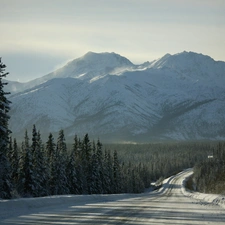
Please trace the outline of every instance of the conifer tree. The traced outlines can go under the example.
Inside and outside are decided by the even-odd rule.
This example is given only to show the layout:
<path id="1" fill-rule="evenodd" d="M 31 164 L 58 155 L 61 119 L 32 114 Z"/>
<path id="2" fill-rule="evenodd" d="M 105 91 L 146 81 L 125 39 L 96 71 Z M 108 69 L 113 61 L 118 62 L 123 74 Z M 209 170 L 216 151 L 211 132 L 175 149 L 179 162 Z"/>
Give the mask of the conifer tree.
<path id="1" fill-rule="evenodd" d="M 11 160 L 10 159 L 13 152 L 13 147 L 12 138 L 10 135 L 9 140 L 7 153 L 7 157 L 10 163 L 11 163 Z"/>
<path id="2" fill-rule="evenodd" d="M 78 138 L 76 134 L 74 138 L 73 148 L 72 149 L 74 153 L 75 158 L 78 159 L 79 155 L 80 147 L 81 144 L 79 139 Z"/>
<path id="3" fill-rule="evenodd" d="M 54 138 L 51 132 L 48 137 L 48 139 L 46 143 L 46 159 L 49 166 L 50 164 L 50 162 L 53 155 L 55 151 L 55 148 L 56 146 L 54 142 Z"/>
<path id="4" fill-rule="evenodd" d="M 19 182 L 18 187 L 19 193 L 23 195 L 24 196 L 33 196 L 34 187 L 35 185 L 33 169 L 32 158 L 32 153 L 31 148 L 29 143 L 29 139 L 28 134 L 26 129 L 25 134 L 24 141 L 22 144 L 22 153 L 19 164 Z"/>
<path id="5" fill-rule="evenodd" d="M 90 162 L 91 158 L 91 153 L 92 149 L 91 148 L 91 143 L 88 135 L 87 133 L 84 137 L 82 144 L 82 157 L 83 161 L 87 164 Z"/>
<path id="6" fill-rule="evenodd" d="M 83 139 L 82 146 L 81 158 L 82 162 L 82 168 L 85 175 L 85 179 L 83 181 L 83 189 L 84 193 L 91 193 L 91 181 L 92 177 L 91 164 L 91 153 L 92 149 L 91 146 L 91 142 L 90 142 L 88 134 L 86 134 Z"/>
<path id="7" fill-rule="evenodd" d="M 33 196 L 42 196 L 46 194 L 47 193 L 47 189 L 46 185 L 47 181 L 47 174 L 46 163 L 44 155 L 44 148 L 42 143 L 41 136 L 39 130 L 37 133 L 35 125 L 33 125 L 33 129 L 32 146 L 31 145 L 32 153 L 32 157 L 33 173 L 34 179 Z"/>
<path id="8" fill-rule="evenodd" d="M 18 177 L 19 163 L 19 149 L 17 143 L 16 138 L 14 138 L 13 145 L 13 153 L 11 157 L 12 174 L 12 179 L 15 185 L 18 181 Z"/>
<path id="9" fill-rule="evenodd" d="M 2 79 L 8 75 L 9 74 L 4 72 L 6 67 L 1 61 L 1 57 L 0 59 L 0 198 L 10 198 L 11 196 L 11 190 L 12 188 L 10 174 L 10 165 L 7 158 L 8 144 L 10 131 L 8 128 L 9 115 L 8 114 L 10 108 L 9 103 L 10 105 L 10 101 L 6 98 L 7 93 L 4 90 L 4 86 L 8 83 L 4 83 Z"/>
<path id="10" fill-rule="evenodd" d="M 75 157 L 76 176 L 76 186 L 77 194 L 81 194 L 84 193 L 84 185 L 86 178 L 86 177 L 83 170 L 82 159 L 82 143 L 80 139 L 80 138 L 77 137 L 77 135 L 75 135 L 74 140 L 73 148 L 72 150 Z"/>
<path id="11" fill-rule="evenodd" d="M 68 180 L 69 193 L 72 194 L 77 194 L 79 193 L 77 181 L 77 177 L 76 162 L 76 150 L 77 149 L 73 148 L 68 159 L 68 163 L 66 171 Z"/>
<path id="12" fill-rule="evenodd" d="M 104 193 L 108 193 L 109 194 L 113 193 L 113 162 L 111 154 L 109 150 L 105 150 L 104 159 L 104 170 L 103 168 L 104 174 L 104 181 L 103 185 Z"/>
<path id="13" fill-rule="evenodd" d="M 55 146 L 54 139 L 52 133 L 50 133 L 48 137 L 48 139 L 46 143 L 45 148 L 44 154 L 46 166 L 46 191 L 48 195 L 52 194 L 52 184 L 51 184 L 53 180 L 52 181 L 53 164 L 53 156 L 55 153 Z"/>
<path id="14" fill-rule="evenodd" d="M 103 170 L 103 158 L 102 145 L 100 141 L 98 139 L 96 147 L 96 158 L 97 162 L 96 169 L 96 188 L 98 192 L 98 193 L 102 194 L 103 192 L 103 182 L 104 178 L 103 175 L 104 177 Z"/>
<path id="15" fill-rule="evenodd" d="M 67 194 L 69 193 L 67 176 L 66 175 L 66 170 L 67 152 L 67 148 L 65 140 L 64 131 L 62 130 L 60 130 L 57 142 L 56 153 L 57 159 L 56 157 L 57 163 L 57 174 L 58 172 L 57 181 L 57 186 L 58 186 L 57 191 L 58 193 L 56 194 Z"/>
<path id="16" fill-rule="evenodd" d="M 42 197 L 43 196 L 50 194 L 48 192 L 48 185 L 49 175 L 48 171 L 49 164 L 47 164 L 47 157 L 46 159 L 44 144 L 42 142 L 40 131 L 38 131 L 37 142 L 38 140 L 38 145 L 40 149 L 40 155 L 39 159 L 40 165 L 40 173 L 41 177 L 40 181 L 41 187 L 42 188 L 40 192 Z"/>
<path id="17" fill-rule="evenodd" d="M 8 157 L 11 167 L 11 174 L 12 184 L 15 185 L 18 183 L 18 178 L 19 156 L 17 143 L 15 137 L 13 143 L 12 141 L 12 137 L 10 137 L 9 148 L 9 152 Z M 14 188 L 16 188 L 15 186 Z"/>
<path id="18" fill-rule="evenodd" d="M 48 174 L 49 178 L 48 183 L 48 191 L 50 195 L 56 195 L 58 192 L 58 188 L 57 184 L 58 178 L 58 164 L 59 166 L 58 159 L 59 157 L 56 150 L 56 145 L 55 145 L 53 136 L 50 132 L 48 139 L 48 140 L 46 143 L 46 153 L 47 157 L 46 162 L 47 160 L 47 165 L 49 165 L 48 170 Z"/>
<path id="19" fill-rule="evenodd" d="M 32 195 L 36 197 L 37 196 L 39 196 L 39 190 L 41 189 L 40 184 L 40 166 L 39 157 L 40 153 L 40 149 L 37 142 L 37 132 L 36 127 L 37 126 L 33 125 L 32 135 L 32 139 L 31 150 L 31 158 L 33 170 L 33 176 L 34 180 L 33 193 Z"/>
<path id="20" fill-rule="evenodd" d="M 97 167 L 98 167 L 97 163 L 97 159 L 96 148 L 95 141 L 93 141 L 92 148 L 91 166 L 91 170 L 90 187 L 90 193 L 88 194 L 96 194 L 100 193 L 98 191 L 97 182 L 98 176 L 98 172 Z"/>
<path id="21" fill-rule="evenodd" d="M 122 184 L 121 186 L 121 173 L 120 166 L 118 158 L 117 152 L 115 149 L 113 156 L 113 185 L 114 183 L 113 188 L 113 193 L 121 193 L 122 189 L 121 188 Z"/>

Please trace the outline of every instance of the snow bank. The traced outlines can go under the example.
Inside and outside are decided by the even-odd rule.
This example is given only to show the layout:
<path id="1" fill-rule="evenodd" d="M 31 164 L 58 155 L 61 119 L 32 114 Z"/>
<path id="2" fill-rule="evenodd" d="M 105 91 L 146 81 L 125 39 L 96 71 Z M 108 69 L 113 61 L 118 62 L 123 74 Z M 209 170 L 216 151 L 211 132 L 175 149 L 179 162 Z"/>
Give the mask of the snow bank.
<path id="1" fill-rule="evenodd" d="M 191 172 L 185 176 L 183 181 L 182 184 L 182 193 L 186 196 L 200 201 L 202 204 L 207 203 L 218 205 L 225 209 L 225 196 L 216 194 L 208 194 L 196 192 L 191 191 L 185 188 L 186 186 L 186 182 L 187 180 L 193 172 Z"/>

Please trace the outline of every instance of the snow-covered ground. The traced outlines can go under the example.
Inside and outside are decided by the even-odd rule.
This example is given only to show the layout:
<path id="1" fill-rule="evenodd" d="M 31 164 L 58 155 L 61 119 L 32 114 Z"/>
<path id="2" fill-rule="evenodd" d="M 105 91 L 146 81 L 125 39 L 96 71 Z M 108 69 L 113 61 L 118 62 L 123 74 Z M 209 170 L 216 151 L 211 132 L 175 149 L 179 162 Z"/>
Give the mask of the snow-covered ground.
<path id="1" fill-rule="evenodd" d="M 224 224 L 225 220 L 224 200 L 223 196 L 202 194 L 198 193 L 188 192 L 184 187 L 185 180 L 193 171 L 187 170 L 165 180 L 162 188 L 157 191 L 140 194 L 97 195 L 74 196 L 74 195 L 22 199 L 4 200 L 0 200 L 0 224 L 49 224 L 136 224 L 196 224 Z"/>
<path id="2" fill-rule="evenodd" d="M 182 191 L 185 196 L 192 198 L 197 200 L 203 204 L 207 204 L 207 203 L 211 204 L 218 205 L 225 209 L 225 196 L 216 194 L 206 194 L 197 192 L 193 192 L 185 188 L 185 184 L 187 179 L 192 173 L 192 171 L 190 171 L 190 172 L 183 181 L 182 184 Z"/>

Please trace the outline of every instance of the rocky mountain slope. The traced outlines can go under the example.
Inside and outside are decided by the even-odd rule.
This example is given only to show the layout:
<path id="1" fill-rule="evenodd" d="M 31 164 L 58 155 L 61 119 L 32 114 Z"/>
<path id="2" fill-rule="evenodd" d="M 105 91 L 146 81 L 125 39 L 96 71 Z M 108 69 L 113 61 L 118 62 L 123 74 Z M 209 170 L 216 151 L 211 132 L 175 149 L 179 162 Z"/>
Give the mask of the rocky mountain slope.
<path id="1" fill-rule="evenodd" d="M 98 137 L 102 140 L 111 141 L 140 141 L 147 142 L 153 140 L 164 140 L 221 139 L 225 139 L 225 130 L 224 126 L 225 118 L 225 63 L 216 61 L 208 56 L 191 52 L 184 52 L 173 55 L 168 54 L 157 60 L 139 65 L 134 65 L 126 58 L 114 53 L 94 53 L 90 52 L 82 57 L 69 62 L 66 66 L 50 74 L 24 84 L 20 90 L 11 95 L 10 100 L 12 101 L 10 127 L 15 135 L 23 134 L 25 129 L 30 129 L 34 123 L 40 129 L 42 134 L 47 134 L 51 132 L 58 132 L 62 127 L 71 139 L 75 134 L 82 135 L 88 132 L 93 137 Z"/>

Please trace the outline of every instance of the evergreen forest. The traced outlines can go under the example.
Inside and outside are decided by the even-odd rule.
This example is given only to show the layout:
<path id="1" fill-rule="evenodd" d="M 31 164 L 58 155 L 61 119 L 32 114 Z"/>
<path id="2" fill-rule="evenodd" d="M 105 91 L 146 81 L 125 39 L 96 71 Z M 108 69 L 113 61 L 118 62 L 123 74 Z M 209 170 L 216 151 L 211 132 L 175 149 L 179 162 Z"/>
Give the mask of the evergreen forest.
<path id="1" fill-rule="evenodd" d="M 212 154 L 205 160 L 196 164 L 194 168 L 194 173 L 190 181 L 192 187 L 190 188 L 196 191 L 197 191 L 205 193 L 212 193 L 221 194 L 225 195 L 225 144 L 220 143 L 212 149 Z"/>
<path id="2" fill-rule="evenodd" d="M 170 176 L 177 173 L 186 168 L 193 167 L 196 162 L 201 162 L 207 157 L 206 150 L 209 146 L 205 144 L 187 143 L 153 144 L 126 145 L 113 144 L 104 146 L 99 140 L 95 141 L 91 141 L 87 133 L 81 140 L 76 134 L 74 137 L 74 144 L 67 145 L 63 130 L 59 131 L 56 141 L 52 134 L 49 134 L 47 142 L 43 144 L 40 132 L 37 130 L 34 124 L 31 134 L 31 139 L 25 130 L 24 140 L 19 146 L 16 140 L 10 137 L 7 157 L 11 170 L 10 175 L 12 183 L 12 192 L 13 197 L 35 197 L 52 195 L 75 194 L 104 194 L 127 193 L 141 193 L 147 188 L 151 188 L 151 183 L 157 181 L 157 186 L 166 177 Z"/>
<path id="3" fill-rule="evenodd" d="M 217 145 L 213 142 L 181 142 L 142 144 L 107 144 L 103 145 L 99 140 L 91 140 L 87 133 L 82 137 L 78 137 L 75 133 L 72 145 L 67 143 L 63 130 L 59 130 L 56 140 L 52 133 L 42 141 L 41 133 L 34 124 L 31 132 L 25 131 L 22 143 L 17 143 L 17 141 L 8 127 L 9 117 L 8 113 L 10 109 L 10 102 L 7 98 L 8 93 L 4 92 L 4 86 L 8 84 L 2 81 L 8 74 L 5 70 L 6 66 L 2 63 L 0 57 L 0 198 L 5 199 L 20 197 L 34 197 L 54 195 L 73 194 L 105 194 L 128 193 L 141 193 L 147 188 L 152 188 L 152 182 L 159 186 L 164 178 L 177 173 L 186 168 L 194 167 L 194 172 L 192 186 L 197 190 L 205 192 L 215 192 L 224 193 L 225 157 L 225 145 L 221 143 Z M 213 151 L 213 158 L 208 159 L 208 155 Z"/>

